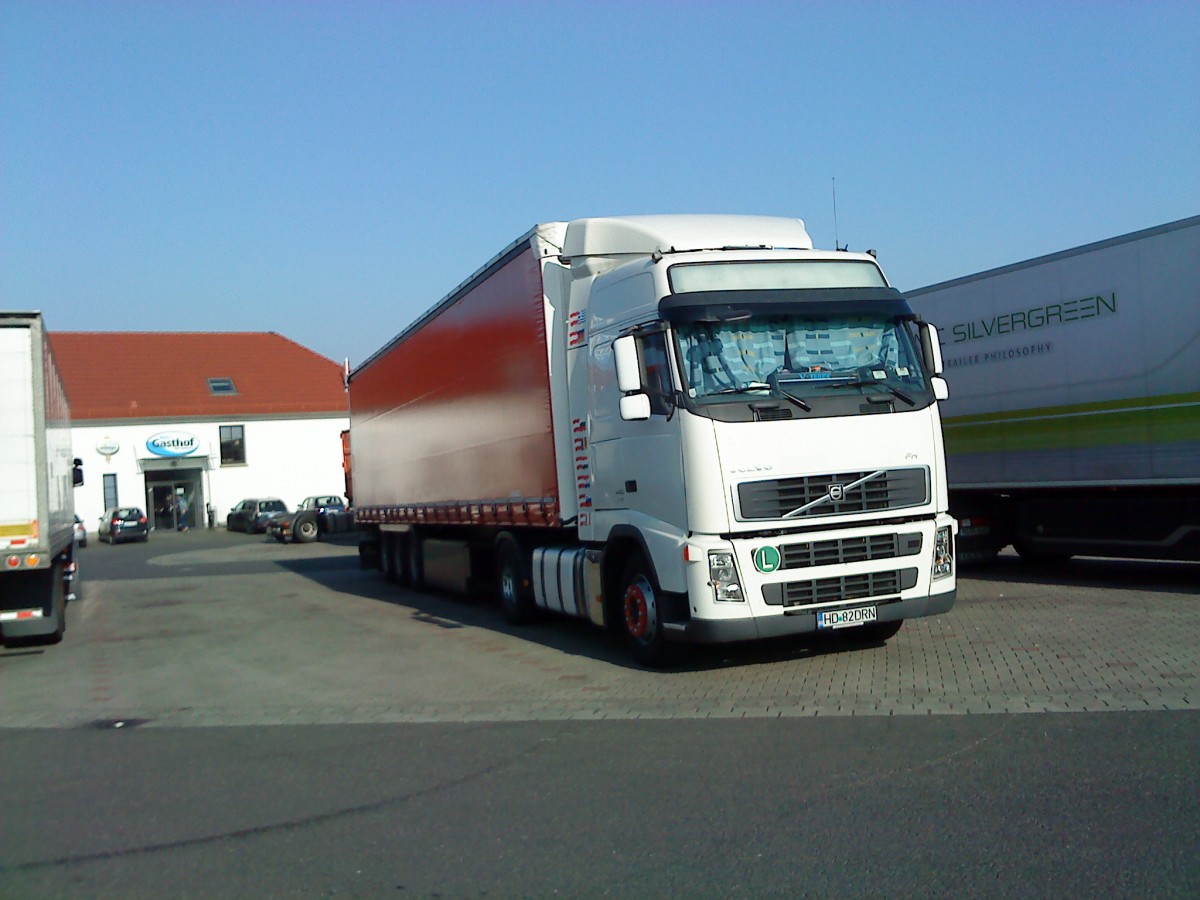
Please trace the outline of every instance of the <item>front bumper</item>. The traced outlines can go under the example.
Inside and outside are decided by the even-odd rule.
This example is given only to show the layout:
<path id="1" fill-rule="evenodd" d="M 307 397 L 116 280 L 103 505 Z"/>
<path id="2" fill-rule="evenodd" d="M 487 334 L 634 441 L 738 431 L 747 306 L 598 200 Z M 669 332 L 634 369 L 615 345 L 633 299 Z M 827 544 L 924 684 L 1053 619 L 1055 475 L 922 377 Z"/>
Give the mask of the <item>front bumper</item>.
<path id="1" fill-rule="evenodd" d="M 935 577 L 932 571 L 937 532 L 955 528 L 954 520 L 945 514 L 826 529 L 780 533 L 722 540 L 692 535 L 686 548 L 686 609 L 678 616 L 668 616 L 664 627 L 669 638 L 680 641 L 704 643 L 757 639 L 816 632 L 819 611 L 874 606 L 880 623 L 944 613 L 952 608 L 958 591 L 955 573 Z M 711 552 L 735 555 L 743 601 L 715 600 L 709 561 Z"/>
<path id="2" fill-rule="evenodd" d="M 761 639 L 817 632 L 816 611 L 807 610 L 792 613 L 746 618 L 703 619 L 694 617 L 684 623 L 664 623 L 665 636 L 670 640 L 687 643 L 710 644 Z M 956 601 L 957 589 L 945 592 L 876 605 L 878 622 L 884 622 L 942 614 L 949 611 Z M 835 633 L 852 634 L 853 629 L 845 629 Z M 872 605 L 869 600 L 860 604 L 866 606 Z"/>

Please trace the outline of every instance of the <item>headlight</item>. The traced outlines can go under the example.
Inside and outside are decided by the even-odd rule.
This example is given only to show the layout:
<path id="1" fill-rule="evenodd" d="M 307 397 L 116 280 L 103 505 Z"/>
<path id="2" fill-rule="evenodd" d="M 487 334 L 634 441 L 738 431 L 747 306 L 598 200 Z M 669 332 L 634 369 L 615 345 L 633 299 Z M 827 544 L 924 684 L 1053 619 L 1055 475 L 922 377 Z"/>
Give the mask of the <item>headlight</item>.
<path id="1" fill-rule="evenodd" d="M 713 587 L 715 600 L 741 602 L 744 598 L 733 552 L 726 551 L 709 551 L 710 581 Z"/>
<path id="2" fill-rule="evenodd" d="M 931 576 L 934 580 L 950 576 L 953 572 L 954 564 L 952 530 L 948 527 L 937 528 L 934 547 L 934 555 Z"/>

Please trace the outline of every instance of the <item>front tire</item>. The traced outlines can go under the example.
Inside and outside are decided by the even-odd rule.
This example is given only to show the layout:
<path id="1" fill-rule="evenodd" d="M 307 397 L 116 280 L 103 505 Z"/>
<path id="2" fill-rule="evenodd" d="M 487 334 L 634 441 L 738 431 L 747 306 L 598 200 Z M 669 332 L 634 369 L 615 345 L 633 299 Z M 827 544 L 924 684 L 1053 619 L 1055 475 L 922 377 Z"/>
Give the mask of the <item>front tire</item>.
<path id="1" fill-rule="evenodd" d="M 626 565 L 622 576 L 619 614 L 621 625 L 631 652 L 635 659 L 647 667 L 658 668 L 669 664 L 673 657 L 672 648 L 665 640 L 659 599 L 660 593 L 650 567 L 639 554 L 630 558 Z"/>

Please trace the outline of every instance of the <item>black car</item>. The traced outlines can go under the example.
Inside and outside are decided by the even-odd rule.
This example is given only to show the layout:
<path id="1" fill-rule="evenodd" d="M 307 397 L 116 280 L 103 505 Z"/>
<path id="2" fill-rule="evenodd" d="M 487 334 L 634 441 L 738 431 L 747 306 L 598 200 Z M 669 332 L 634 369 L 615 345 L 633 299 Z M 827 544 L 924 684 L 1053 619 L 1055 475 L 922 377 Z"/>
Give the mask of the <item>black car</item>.
<path id="1" fill-rule="evenodd" d="M 112 507 L 99 519 L 98 539 L 114 544 L 126 541 L 147 541 L 150 529 L 146 515 L 139 507 Z"/>
<path id="2" fill-rule="evenodd" d="M 304 543 L 316 540 L 319 534 L 347 530 L 353 525 L 343 497 L 331 495 L 315 495 L 306 498 L 299 504 L 295 512 L 276 515 L 267 524 L 267 533 L 281 542 L 291 540 L 298 543 Z"/>
<path id="3" fill-rule="evenodd" d="M 289 512 L 283 501 L 275 498 L 248 498 L 243 500 L 228 513 L 226 525 L 228 531 L 242 531 L 248 533 L 265 533 L 270 519 L 276 515 Z"/>

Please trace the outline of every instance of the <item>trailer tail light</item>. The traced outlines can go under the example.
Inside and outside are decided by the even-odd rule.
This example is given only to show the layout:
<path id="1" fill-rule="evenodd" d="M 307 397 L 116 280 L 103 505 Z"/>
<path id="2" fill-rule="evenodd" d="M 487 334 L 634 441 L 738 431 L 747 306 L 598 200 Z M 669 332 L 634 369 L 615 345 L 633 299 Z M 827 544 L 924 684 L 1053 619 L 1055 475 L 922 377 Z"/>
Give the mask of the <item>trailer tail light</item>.
<path id="1" fill-rule="evenodd" d="M 15 555 L 11 555 L 6 558 L 5 562 L 8 568 L 15 568 L 19 567 L 20 563 L 20 557 Z"/>

